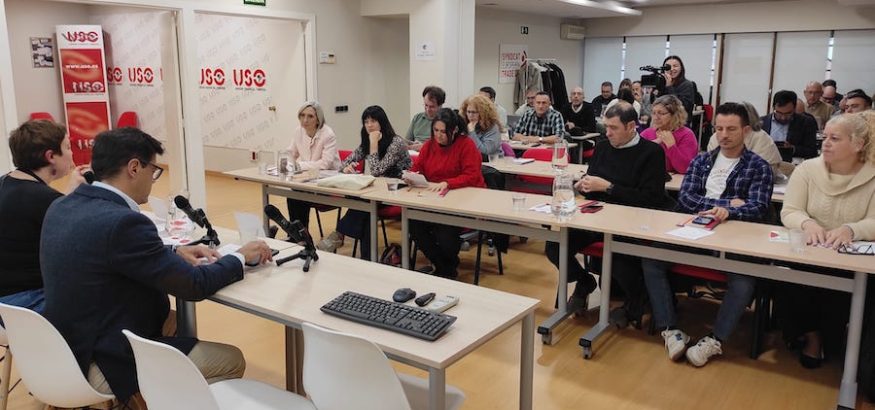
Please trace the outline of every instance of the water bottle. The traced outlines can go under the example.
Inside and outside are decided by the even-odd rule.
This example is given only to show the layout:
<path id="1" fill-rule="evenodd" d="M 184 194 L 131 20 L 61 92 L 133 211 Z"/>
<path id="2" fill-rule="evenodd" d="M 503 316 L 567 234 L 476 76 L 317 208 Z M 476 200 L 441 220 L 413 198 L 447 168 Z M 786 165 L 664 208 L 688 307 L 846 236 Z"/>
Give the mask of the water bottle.
<path id="1" fill-rule="evenodd" d="M 551 163 L 553 170 L 557 173 L 562 173 L 568 165 L 568 144 L 563 138 L 553 144 L 553 153 Z"/>
<path id="2" fill-rule="evenodd" d="M 573 188 L 573 183 L 571 175 L 563 172 L 554 177 L 553 186 L 553 192 L 551 204 L 551 213 L 561 222 L 567 221 L 573 214 L 576 208 L 575 200 L 575 196 Z"/>
<path id="3" fill-rule="evenodd" d="M 173 223 L 176 217 L 177 209 L 175 205 L 174 197 L 172 195 L 168 197 L 167 204 L 167 214 L 165 220 L 165 231 L 167 234 L 172 236 L 172 232 L 174 231 L 174 227 Z"/>

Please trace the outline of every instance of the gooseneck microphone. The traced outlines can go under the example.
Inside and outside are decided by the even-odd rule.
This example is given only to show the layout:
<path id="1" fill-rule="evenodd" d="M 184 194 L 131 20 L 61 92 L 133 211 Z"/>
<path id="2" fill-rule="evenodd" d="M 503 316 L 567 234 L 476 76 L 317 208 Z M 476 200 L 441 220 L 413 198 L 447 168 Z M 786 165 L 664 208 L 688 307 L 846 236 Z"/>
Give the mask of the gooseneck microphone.
<path id="1" fill-rule="evenodd" d="M 289 261 L 300 258 L 304 260 L 303 271 L 308 273 L 311 262 L 319 260 L 313 240 L 306 227 L 298 220 L 291 222 L 283 216 L 279 209 L 272 205 L 267 205 L 264 209 L 265 215 L 277 224 L 281 229 L 287 233 L 289 237 L 288 241 L 302 245 L 304 249 L 294 255 L 284 258 L 276 259 L 277 267 Z"/>
<path id="2" fill-rule="evenodd" d="M 200 244 L 204 244 L 213 248 L 217 247 L 220 243 L 218 236 L 218 234 L 211 225 L 202 209 L 194 209 L 187 198 L 181 195 L 177 195 L 174 199 L 174 202 L 177 208 L 183 211 L 189 219 L 200 227 L 205 228 L 207 231 L 206 235 L 197 241 L 190 243 L 190 245 Z"/>

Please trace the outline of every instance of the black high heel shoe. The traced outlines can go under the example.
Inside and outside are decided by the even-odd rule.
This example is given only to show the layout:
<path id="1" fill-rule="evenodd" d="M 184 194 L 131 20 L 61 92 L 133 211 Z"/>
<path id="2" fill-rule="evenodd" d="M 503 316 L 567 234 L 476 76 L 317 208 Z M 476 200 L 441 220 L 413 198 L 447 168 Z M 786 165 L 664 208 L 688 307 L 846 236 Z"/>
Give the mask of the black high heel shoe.
<path id="1" fill-rule="evenodd" d="M 816 369 L 821 367 L 823 363 L 824 358 L 822 352 L 820 357 L 812 357 L 805 354 L 800 351 L 799 358 L 800 363 L 804 368 L 809 369 Z"/>

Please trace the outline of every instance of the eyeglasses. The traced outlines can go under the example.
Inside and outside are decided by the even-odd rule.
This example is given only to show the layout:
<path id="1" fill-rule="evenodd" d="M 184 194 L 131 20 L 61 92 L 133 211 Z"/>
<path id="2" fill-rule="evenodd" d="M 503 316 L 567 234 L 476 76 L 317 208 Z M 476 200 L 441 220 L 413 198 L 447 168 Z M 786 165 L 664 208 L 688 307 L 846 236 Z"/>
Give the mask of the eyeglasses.
<path id="1" fill-rule="evenodd" d="M 154 182 L 158 180 L 165 170 L 159 166 L 155 164 L 150 162 L 146 162 L 145 164 L 144 162 L 144 167 L 150 165 L 154 167 L 155 169 L 152 174 L 152 181 Z"/>
<path id="2" fill-rule="evenodd" d="M 783 113 L 776 110 L 772 112 L 776 118 L 788 119 L 793 117 L 795 111 L 791 111 L 787 113 Z"/>

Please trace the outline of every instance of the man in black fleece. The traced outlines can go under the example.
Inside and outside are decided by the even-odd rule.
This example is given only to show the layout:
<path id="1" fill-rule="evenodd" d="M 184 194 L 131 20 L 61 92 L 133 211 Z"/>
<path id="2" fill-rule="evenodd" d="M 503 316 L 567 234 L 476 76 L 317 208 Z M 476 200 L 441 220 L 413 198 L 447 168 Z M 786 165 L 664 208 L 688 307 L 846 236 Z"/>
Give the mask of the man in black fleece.
<path id="1" fill-rule="evenodd" d="M 608 139 L 599 143 L 591 160 L 587 175 L 574 186 L 588 199 L 623 205 L 647 208 L 670 209 L 674 203 L 665 192 L 665 156 L 660 146 L 639 136 L 636 129 L 637 113 L 628 102 L 620 102 L 606 111 L 604 123 Z M 645 303 L 645 292 L 641 270 L 640 258 L 624 255 L 614 255 L 612 269 L 613 277 L 626 295 L 625 312 L 621 312 L 627 319 L 640 322 Z M 596 282 L 577 261 L 574 256 L 576 252 L 593 243 L 603 240 L 603 234 L 589 231 L 571 231 L 569 239 L 568 281 L 579 281 L 569 301 L 568 309 L 574 312 L 585 310 L 587 295 L 595 289 Z M 548 241 L 545 251 L 549 260 L 558 267 L 559 261 L 559 245 Z"/>
<path id="2" fill-rule="evenodd" d="M 592 105 L 584 100 L 583 89 L 579 86 L 574 88 L 570 94 L 570 104 L 566 104 L 560 111 L 566 122 L 566 130 L 573 136 L 580 136 L 587 133 L 596 132 L 596 121 Z"/>

